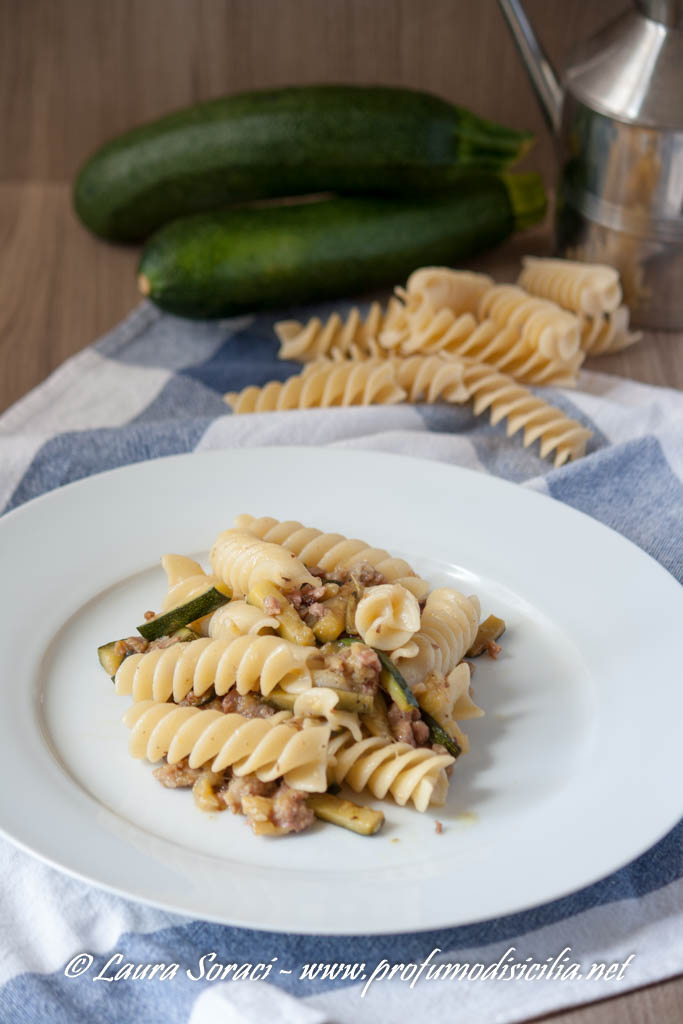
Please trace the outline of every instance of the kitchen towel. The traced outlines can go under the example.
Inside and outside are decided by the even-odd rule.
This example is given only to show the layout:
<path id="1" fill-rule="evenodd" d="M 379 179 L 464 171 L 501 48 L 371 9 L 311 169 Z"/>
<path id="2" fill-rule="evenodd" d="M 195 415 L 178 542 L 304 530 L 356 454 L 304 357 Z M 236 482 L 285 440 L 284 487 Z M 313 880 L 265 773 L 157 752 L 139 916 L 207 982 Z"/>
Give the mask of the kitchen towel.
<path id="1" fill-rule="evenodd" d="M 650 850 L 609 878 L 543 906 L 475 925 L 387 937 L 303 937 L 221 926 L 151 908 L 97 889 L 58 872 L 0 838 L 1 901 L 0 912 L 0 1019 L 6 1024 L 50 1019 L 56 1024 L 95 1020 L 104 1024 L 156 1020 L 171 1024 L 261 1024 L 357 1024 L 449 1019 L 510 1023 L 614 994 L 674 975 L 683 970 L 683 824 Z M 281 317 L 326 316 L 331 305 L 213 323 L 190 322 L 162 314 L 145 303 L 111 333 L 72 359 L 0 417 L 0 508 L 7 511 L 55 487 L 118 466 L 175 453 L 252 445 L 321 444 L 410 454 L 494 474 L 545 493 L 587 513 L 628 537 L 683 582 L 683 394 L 583 370 L 578 389 L 538 391 L 594 431 L 586 457 L 557 470 L 528 448 L 466 407 L 435 405 L 339 409 L 233 416 L 222 400 L 223 392 L 286 377 L 300 368 L 277 360 L 273 323 Z M 273 965 L 266 979 L 228 981 L 194 980 L 203 964 Z M 158 964 L 160 968 L 148 979 L 143 967 Z"/>

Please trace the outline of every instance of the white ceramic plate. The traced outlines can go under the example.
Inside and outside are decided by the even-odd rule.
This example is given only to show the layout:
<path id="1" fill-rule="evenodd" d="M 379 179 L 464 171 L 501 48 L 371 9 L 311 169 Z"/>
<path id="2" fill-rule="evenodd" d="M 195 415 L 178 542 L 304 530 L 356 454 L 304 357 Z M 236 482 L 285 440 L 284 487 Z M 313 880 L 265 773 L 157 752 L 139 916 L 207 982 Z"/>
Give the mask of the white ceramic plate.
<path id="1" fill-rule="evenodd" d="M 587 885 L 623 865 L 664 835 L 681 816 L 679 723 L 683 718 L 677 639 L 683 619 L 683 590 L 658 564 L 608 528 L 543 496 L 481 474 L 399 456 L 332 449 L 278 447 L 177 456 L 109 472 L 48 494 L 0 520 L 3 573 L 0 658 L 5 693 L 0 721 L 0 825 L 10 839 L 65 871 L 117 892 L 191 915 L 244 926 L 294 932 L 365 934 L 456 925 L 517 911 Z M 404 556 L 435 585 L 450 583 L 481 596 L 483 614 L 494 611 L 508 622 L 500 660 L 478 659 L 474 695 L 487 717 L 468 723 L 472 752 L 456 764 L 448 806 L 424 815 L 386 803 L 384 831 L 369 840 L 320 823 L 309 833 L 278 840 L 255 837 L 241 817 L 199 813 L 189 792 L 164 790 L 145 763 L 130 759 L 121 718 L 129 700 L 115 696 L 95 657 L 98 644 L 132 632 L 146 608 L 158 608 L 165 585 L 158 557 L 169 550 L 203 557 L 215 536 L 240 511 L 293 519 L 366 540 Z"/>

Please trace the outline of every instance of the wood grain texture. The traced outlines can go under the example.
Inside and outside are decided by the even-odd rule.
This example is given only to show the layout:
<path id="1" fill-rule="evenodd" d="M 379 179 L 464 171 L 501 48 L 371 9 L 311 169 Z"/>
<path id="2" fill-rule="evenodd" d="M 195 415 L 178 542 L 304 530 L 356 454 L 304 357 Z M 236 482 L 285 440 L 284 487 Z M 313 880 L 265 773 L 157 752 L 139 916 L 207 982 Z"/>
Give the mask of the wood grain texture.
<path id="1" fill-rule="evenodd" d="M 528 81 L 495 0 L 105 0 L 0 0 L 0 112 L 5 144 L 0 147 L 0 180 L 27 179 L 69 180 L 80 162 L 101 142 L 124 129 L 183 105 L 232 91 L 285 84 L 323 82 L 377 82 L 429 89 L 493 118 L 538 133 L 539 143 L 527 163 L 552 174 L 552 145 Z M 527 8 L 552 59 L 562 68 L 575 44 L 628 6 L 628 0 L 602 0 L 599 4 L 578 0 L 528 0 Z"/>

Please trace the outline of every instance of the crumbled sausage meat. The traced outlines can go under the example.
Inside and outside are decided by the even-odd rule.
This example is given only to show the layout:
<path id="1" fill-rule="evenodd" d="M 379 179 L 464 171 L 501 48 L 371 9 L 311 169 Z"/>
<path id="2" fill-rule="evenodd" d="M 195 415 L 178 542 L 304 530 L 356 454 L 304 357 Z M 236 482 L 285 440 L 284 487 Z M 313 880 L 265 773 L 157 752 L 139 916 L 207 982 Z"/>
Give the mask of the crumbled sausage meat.
<path id="1" fill-rule="evenodd" d="M 199 768 L 195 769 L 189 767 L 188 757 L 187 757 L 172 765 L 165 763 L 153 771 L 154 775 L 162 785 L 168 788 L 184 788 L 193 786 L 202 773 L 203 769 Z"/>
<path id="2" fill-rule="evenodd" d="M 305 793 L 291 789 L 286 783 L 282 781 L 273 798 L 272 820 L 275 825 L 289 832 L 298 832 L 310 827 L 314 820 L 313 811 L 307 806 Z"/>
<path id="3" fill-rule="evenodd" d="M 429 727 L 421 720 L 419 709 L 414 708 L 409 711 L 401 711 L 396 704 L 392 702 L 387 715 L 392 734 L 397 741 L 407 743 L 414 747 L 427 745 L 429 740 Z"/>
<path id="4" fill-rule="evenodd" d="M 179 637 L 169 636 L 168 635 L 157 638 L 149 643 L 148 650 L 160 649 L 164 649 L 182 641 Z"/>
<path id="5" fill-rule="evenodd" d="M 381 668 L 379 659 L 375 651 L 361 643 L 353 643 L 347 646 L 332 643 L 323 646 L 320 651 L 323 661 L 323 667 L 338 678 L 340 688 L 349 688 L 361 692 L 375 693 L 378 687 Z"/>
<path id="6" fill-rule="evenodd" d="M 254 693 L 239 694 L 233 686 L 222 699 L 219 709 L 226 713 L 237 713 L 246 718 L 252 718 L 269 717 L 275 713 L 275 709 L 263 701 Z"/>
<path id="7" fill-rule="evenodd" d="M 114 648 L 115 654 L 124 658 L 130 654 L 135 653 L 143 653 L 149 648 L 149 642 L 141 637 L 134 636 L 123 639 L 117 641 Z"/>
<path id="8" fill-rule="evenodd" d="M 218 795 L 226 807 L 236 814 L 243 813 L 242 800 L 245 796 L 259 796 L 270 797 L 275 791 L 277 784 L 273 782 L 263 782 L 254 775 L 248 775 L 243 777 L 232 777 L 227 785 L 219 790 Z"/>

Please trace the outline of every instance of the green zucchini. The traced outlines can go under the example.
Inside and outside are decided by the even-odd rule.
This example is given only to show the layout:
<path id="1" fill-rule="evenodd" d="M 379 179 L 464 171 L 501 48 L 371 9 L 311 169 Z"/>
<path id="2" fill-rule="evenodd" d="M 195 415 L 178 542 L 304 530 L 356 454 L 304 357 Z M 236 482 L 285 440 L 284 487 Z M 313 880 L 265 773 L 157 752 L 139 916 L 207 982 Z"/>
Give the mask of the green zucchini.
<path id="1" fill-rule="evenodd" d="M 484 172 L 463 179 L 457 191 L 435 197 L 405 199 L 369 198 L 335 198 L 283 206 L 231 209 L 181 219 L 163 228 L 148 241 L 141 258 L 138 281 L 141 292 L 166 311 L 188 317 L 224 317 L 263 308 L 351 294 L 402 281 L 415 268 L 426 265 L 451 265 L 505 240 L 516 228 L 528 226 L 543 216 L 546 198 L 538 175 L 498 176 Z"/>
<path id="2" fill-rule="evenodd" d="M 146 639 L 151 641 L 171 634 L 188 624 L 212 612 L 230 600 L 230 597 L 214 588 L 212 588 L 188 602 L 149 620 L 137 627 L 138 632 Z"/>
<path id="3" fill-rule="evenodd" d="M 349 690 L 344 690 L 334 687 L 328 687 L 338 694 L 337 710 L 353 711 L 364 713 L 371 711 L 373 700 L 372 695 Z M 264 698 L 267 703 L 271 704 L 281 710 L 293 710 L 296 699 L 299 694 L 290 693 L 282 690 L 280 687 L 276 687 Z"/>
<path id="4" fill-rule="evenodd" d="M 121 650 L 117 651 L 116 648 L 119 641 L 113 641 L 98 647 L 97 651 L 100 664 L 109 676 L 113 678 L 124 659 L 126 655 Z"/>
<path id="5" fill-rule="evenodd" d="M 342 85 L 296 87 L 239 94 L 196 105 L 135 128 L 101 146 L 82 167 L 74 186 L 74 207 L 85 225 L 101 237 L 122 241 L 140 240 L 171 219 L 237 202 L 329 191 L 353 193 L 428 192 L 451 187 L 463 168 L 503 169 L 522 156 L 532 143 L 532 137 L 485 120 L 434 95 L 402 88 Z"/>
<path id="6" fill-rule="evenodd" d="M 129 656 L 133 651 L 126 652 L 124 646 L 118 647 L 123 641 L 113 641 L 106 644 L 102 645 L 97 649 L 99 661 L 102 667 L 113 680 L 118 669 L 125 658 Z M 175 638 L 180 642 L 188 642 L 198 638 L 197 634 L 187 627 L 181 627 L 171 634 Z"/>

